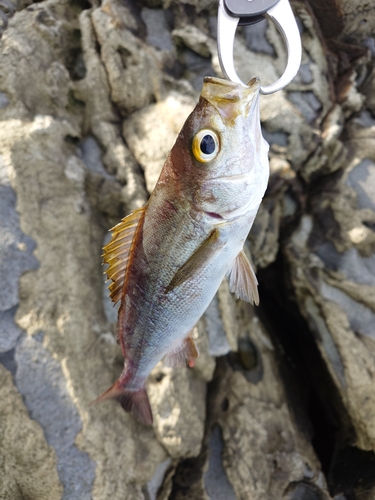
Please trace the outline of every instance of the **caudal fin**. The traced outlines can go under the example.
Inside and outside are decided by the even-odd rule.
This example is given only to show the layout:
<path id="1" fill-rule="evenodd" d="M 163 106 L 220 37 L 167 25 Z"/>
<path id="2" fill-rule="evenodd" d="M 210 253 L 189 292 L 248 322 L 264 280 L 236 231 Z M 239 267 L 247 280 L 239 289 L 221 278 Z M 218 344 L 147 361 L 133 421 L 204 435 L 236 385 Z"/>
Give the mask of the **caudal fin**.
<path id="1" fill-rule="evenodd" d="M 106 400 L 113 399 L 119 402 L 125 411 L 131 413 L 140 422 L 146 425 L 153 425 L 153 417 L 147 393 L 145 387 L 138 391 L 130 391 L 120 385 L 119 381 L 116 381 L 108 390 L 91 403 L 92 404 Z"/>

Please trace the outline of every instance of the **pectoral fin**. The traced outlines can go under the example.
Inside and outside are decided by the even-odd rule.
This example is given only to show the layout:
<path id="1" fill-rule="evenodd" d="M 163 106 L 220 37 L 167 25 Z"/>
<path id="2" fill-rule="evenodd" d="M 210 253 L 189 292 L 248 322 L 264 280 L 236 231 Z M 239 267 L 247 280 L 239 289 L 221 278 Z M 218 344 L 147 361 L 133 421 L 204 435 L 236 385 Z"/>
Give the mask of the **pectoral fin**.
<path id="1" fill-rule="evenodd" d="M 236 295 L 236 297 L 259 306 L 259 296 L 257 288 L 258 282 L 251 265 L 243 250 L 238 255 L 226 275 L 228 278 L 230 291 Z"/>
<path id="2" fill-rule="evenodd" d="M 214 229 L 208 237 L 177 272 L 169 284 L 166 288 L 166 293 L 168 293 L 183 283 L 193 275 L 197 274 L 206 264 L 210 257 L 212 257 L 213 253 L 216 249 L 215 244 L 218 240 L 220 234 L 218 229 Z"/>
<path id="3" fill-rule="evenodd" d="M 112 233 L 112 240 L 102 249 L 104 250 L 103 259 L 104 263 L 110 265 L 106 271 L 107 277 L 113 281 L 108 287 L 112 301 L 115 303 L 121 298 L 121 294 L 125 279 L 126 271 L 131 253 L 132 244 L 139 224 L 143 219 L 146 207 L 142 207 L 123 219 L 121 222 L 111 229 Z"/>
<path id="4" fill-rule="evenodd" d="M 199 356 L 199 352 L 197 347 L 192 337 L 189 335 L 166 355 L 164 360 L 166 365 L 170 367 L 185 366 L 187 361 L 190 367 L 194 367 L 195 363 L 195 359 Z"/>

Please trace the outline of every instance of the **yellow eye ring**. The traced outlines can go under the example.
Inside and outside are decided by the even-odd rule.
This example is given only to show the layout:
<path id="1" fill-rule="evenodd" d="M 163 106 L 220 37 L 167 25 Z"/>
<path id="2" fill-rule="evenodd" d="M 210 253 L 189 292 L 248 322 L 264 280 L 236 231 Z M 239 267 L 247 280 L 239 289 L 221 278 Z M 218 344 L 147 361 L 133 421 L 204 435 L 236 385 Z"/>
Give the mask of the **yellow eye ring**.
<path id="1" fill-rule="evenodd" d="M 217 155 L 220 149 L 219 139 L 216 133 L 211 130 L 207 129 L 202 129 L 194 136 L 192 146 L 192 150 L 193 154 L 197 161 L 202 163 L 206 163 L 212 161 Z"/>

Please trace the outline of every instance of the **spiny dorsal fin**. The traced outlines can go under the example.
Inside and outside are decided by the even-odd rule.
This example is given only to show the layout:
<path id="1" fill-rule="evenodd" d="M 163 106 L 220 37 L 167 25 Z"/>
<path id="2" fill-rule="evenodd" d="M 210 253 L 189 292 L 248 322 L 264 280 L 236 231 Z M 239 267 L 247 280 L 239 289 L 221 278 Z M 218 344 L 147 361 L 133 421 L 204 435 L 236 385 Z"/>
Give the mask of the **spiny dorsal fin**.
<path id="1" fill-rule="evenodd" d="M 184 339 L 178 344 L 165 356 L 164 360 L 166 366 L 170 367 L 185 366 L 187 360 L 190 367 L 193 367 L 195 363 L 195 359 L 199 356 L 199 352 L 194 340 L 190 335 Z"/>
<path id="2" fill-rule="evenodd" d="M 112 301 L 116 304 L 121 297 L 129 257 L 131 250 L 133 239 L 140 220 L 145 212 L 145 207 L 142 207 L 124 218 L 121 222 L 111 229 L 112 233 L 112 240 L 102 249 L 104 250 L 103 259 L 104 263 L 110 265 L 105 272 L 107 277 L 113 281 L 108 287 Z"/>
<path id="3" fill-rule="evenodd" d="M 169 284 L 166 288 L 166 293 L 172 291 L 175 287 L 179 286 L 194 275 L 198 273 L 206 264 L 210 257 L 212 257 L 213 253 L 218 246 L 215 245 L 218 241 L 220 234 L 217 228 L 213 230 L 207 238 L 176 273 Z"/>
<path id="4" fill-rule="evenodd" d="M 259 306 L 259 296 L 257 288 L 258 283 L 255 274 L 249 261 L 242 249 L 238 255 L 226 275 L 229 280 L 229 287 L 231 292 L 235 293 L 236 297 Z"/>

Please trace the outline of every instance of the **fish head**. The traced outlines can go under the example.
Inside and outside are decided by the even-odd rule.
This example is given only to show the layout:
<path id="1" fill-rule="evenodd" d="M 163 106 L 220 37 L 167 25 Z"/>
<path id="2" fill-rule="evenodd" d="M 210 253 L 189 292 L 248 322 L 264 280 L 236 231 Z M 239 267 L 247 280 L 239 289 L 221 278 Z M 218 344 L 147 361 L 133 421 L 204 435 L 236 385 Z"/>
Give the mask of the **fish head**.
<path id="1" fill-rule="evenodd" d="M 198 104 L 186 122 L 170 155 L 171 164 L 185 193 L 189 193 L 195 210 L 219 218 L 230 219 L 252 210 L 256 213 L 267 185 L 269 173 L 268 154 L 268 145 L 261 135 L 259 108 L 259 97 L 260 81 L 254 78 L 247 87 L 220 78 L 206 77 Z"/>

